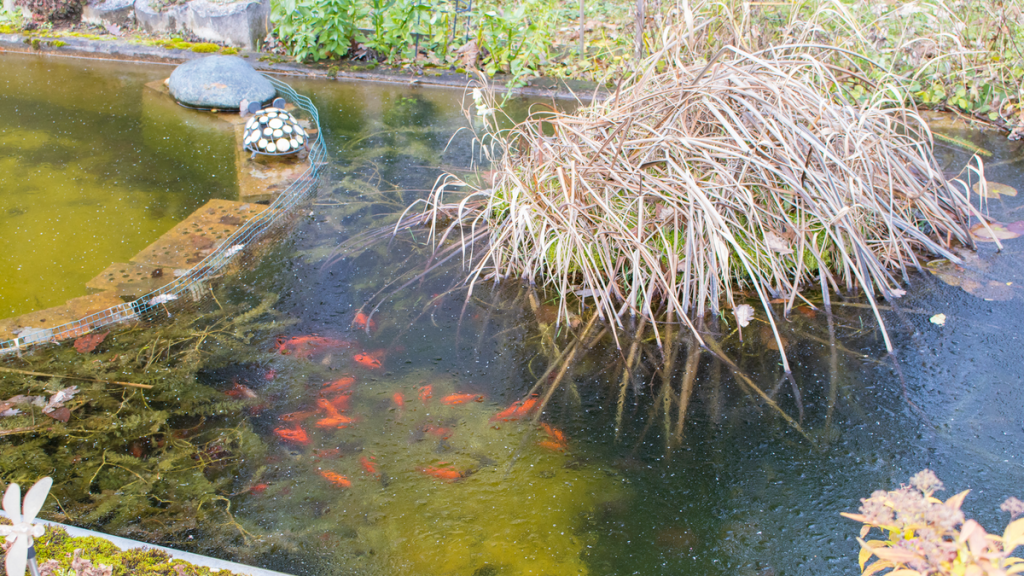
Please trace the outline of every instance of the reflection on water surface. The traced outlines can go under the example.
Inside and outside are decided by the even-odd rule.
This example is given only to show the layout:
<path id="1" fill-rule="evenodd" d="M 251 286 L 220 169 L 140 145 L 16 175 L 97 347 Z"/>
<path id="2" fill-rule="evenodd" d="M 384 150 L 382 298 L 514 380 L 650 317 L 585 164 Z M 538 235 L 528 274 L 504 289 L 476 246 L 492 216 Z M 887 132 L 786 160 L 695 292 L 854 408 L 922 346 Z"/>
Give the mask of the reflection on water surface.
<path id="1" fill-rule="evenodd" d="M 235 197 L 233 135 L 182 122 L 194 113 L 181 109 L 145 90 L 144 83 L 165 78 L 171 69 L 163 66 L 126 66 L 120 63 L 44 58 L 5 53 L 0 60 L 0 193 L 0 259 L 5 273 L 0 278 L 0 319 L 64 303 L 66 299 L 87 294 L 84 284 L 114 262 L 125 262 L 208 199 Z"/>
<path id="2" fill-rule="evenodd" d="M 903 378 L 899 377 L 866 308 L 840 298 L 833 316 L 802 306 L 782 326 L 796 384 L 783 379 L 771 338 L 752 323 L 741 342 L 730 326 L 709 319 L 704 328 L 734 365 L 695 350 L 685 334 L 640 339 L 635 366 L 624 361 L 633 343 L 624 330 L 622 351 L 596 328 L 564 374 L 548 366 L 576 340 L 553 323 L 549 301 L 526 285 L 480 286 L 469 301 L 456 287 L 463 271 L 456 262 L 401 289 L 407 270 L 427 268 L 422 230 L 341 258 L 334 248 L 363 230 L 393 222 L 394 213 L 429 190 L 443 169 L 466 171 L 473 150 L 462 126 L 458 93 L 407 88 L 293 81 L 318 106 L 333 166 L 330 182 L 291 242 L 267 258 L 259 274 L 226 290 L 225 303 L 267 291 L 279 294 L 274 323 L 259 328 L 240 352 L 211 345 L 198 358 L 200 384 L 233 416 L 177 416 L 166 424 L 182 439 L 228 429 L 245 441 L 194 442 L 227 462 L 203 471 L 230 506 L 231 516 L 208 516 L 184 538 L 150 528 L 161 539 L 299 574 L 698 574 L 785 575 L 857 574 L 857 525 L 839 516 L 877 489 L 893 489 L 923 467 L 933 468 L 952 493 L 971 488 L 965 510 L 992 531 L 1008 521 L 997 507 L 1008 495 L 1024 496 L 1024 393 L 1019 376 L 1020 294 L 1005 302 L 986 302 L 928 276 L 911 277 L 909 295 L 886 315 Z M 964 134 L 995 153 L 987 177 L 1020 188 L 1017 145 L 994 135 Z M 1021 286 L 1020 245 L 1010 241 L 999 255 L 987 244 L 979 249 L 991 277 Z M 146 521 L 96 520 L 139 537 L 160 513 Z M 999 219 L 1013 221 L 1024 196 L 991 203 Z M 954 173 L 968 160 L 958 150 L 941 147 L 940 152 Z M 522 409 L 514 401 L 545 403 L 542 414 Z M 357 315 L 366 301 L 381 305 L 370 318 Z M 942 328 L 927 320 L 940 311 L 950 318 Z M 151 445 L 138 459 L 157 458 L 163 449 Z M 152 405 L 174 403 L 166 391 Z"/>

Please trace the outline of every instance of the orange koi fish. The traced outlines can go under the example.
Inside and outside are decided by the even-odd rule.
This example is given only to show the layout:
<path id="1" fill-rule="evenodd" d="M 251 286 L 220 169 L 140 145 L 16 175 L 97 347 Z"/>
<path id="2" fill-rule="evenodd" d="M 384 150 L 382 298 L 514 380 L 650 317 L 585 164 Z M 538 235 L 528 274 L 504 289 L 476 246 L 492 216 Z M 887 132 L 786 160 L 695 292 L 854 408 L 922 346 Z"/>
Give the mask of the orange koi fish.
<path id="1" fill-rule="evenodd" d="M 350 391 L 355 383 L 355 379 L 350 376 L 346 376 L 330 382 L 324 383 L 319 394 L 324 395 L 342 393 Z"/>
<path id="2" fill-rule="evenodd" d="M 242 384 L 235 382 L 233 387 L 225 392 L 225 394 L 233 398 L 240 399 L 252 399 L 257 398 L 257 395 L 248 387 Z"/>
<path id="3" fill-rule="evenodd" d="M 354 356 L 354 360 L 358 363 L 369 368 L 377 369 L 382 367 L 382 363 L 380 359 L 372 355 L 365 353 L 361 353 Z"/>
<path id="4" fill-rule="evenodd" d="M 419 393 L 418 395 L 421 403 L 426 404 L 432 397 L 432 385 L 428 384 L 419 388 Z"/>
<path id="5" fill-rule="evenodd" d="M 563 432 L 545 423 L 541 423 L 547 437 L 548 438 L 537 443 L 539 446 L 556 451 L 563 451 L 567 449 L 567 438 Z"/>
<path id="6" fill-rule="evenodd" d="M 365 472 L 371 475 L 378 475 L 378 470 L 375 463 L 371 461 L 374 457 L 367 458 L 365 455 L 360 458 L 360 462 Z"/>
<path id="7" fill-rule="evenodd" d="M 349 403 L 352 395 L 347 394 L 343 394 L 332 398 L 328 398 L 328 400 L 337 411 L 342 412 L 349 410 Z"/>
<path id="8" fill-rule="evenodd" d="M 402 392 L 396 392 L 392 397 L 392 401 L 399 409 L 404 408 L 405 400 L 404 396 Z"/>
<path id="9" fill-rule="evenodd" d="M 466 477 L 463 473 L 457 470 L 450 468 L 444 468 L 428 466 L 426 467 L 418 467 L 416 470 L 424 474 L 451 483 Z"/>
<path id="10" fill-rule="evenodd" d="M 355 422 L 355 419 L 338 414 L 337 415 L 322 419 L 317 421 L 316 426 L 320 428 L 346 428 Z"/>
<path id="11" fill-rule="evenodd" d="M 279 421 L 290 422 L 295 422 L 299 421 L 304 420 L 310 416 L 316 414 L 316 411 L 297 411 L 295 412 L 289 413 L 279 416 Z"/>
<path id="12" fill-rule="evenodd" d="M 522 401 L 517 401 L 491 418 L 490 421 L 505 421 L 518 420 L 527 417 L 537 406 L 539 402 L 538 398 L 534 396 Z"/>
<path id="13" fill-rule="evenodd" d="M 352 485 L 351 481 L 345 476 L 329 471 L 320 471 L 320 475 L 336 486 L 343 488 L 350 488 Z"/>
<path id="14" fill-rule="evenodd" d="M 357 312 L 352 323 L 353 328 L 367 330 L 372 332 L 376 327 L 375 321 L 364 313 L 360 311 L 361 312 Z"/>
<path id="15" fill-rule="evenodd" d="M 463 394 L 455 394 L 443 397 L 440 403 L 447 405 L 457 405 L 467 403 L 473 401 L 478 402 L 482 402 L 484 398 L 483 395 L 465 393 Z"/>
<path id="16" fill-rule="evenodd" d="M 328 349 L 341 348 L 348 348 L 351 344 L 347 341 L 311 335 L 293 337 L 286 340 L 278 339 L 278 343 L 274 350 L 279 353 L 285 355 L 294 355 L 298 357 L 307 357 Z"/>
<path id="17" fill-rule="evenodd" d="M 452 428 L 437 426 L 430 424 L 424 425 L 423 431 L 426 433 L 441 439 L 448 439 L 454 432 Z"/>
<path id="18" fill-rule="evenodd" d="M 300 444 L 308 444 L 310 440 L 306 432 L 299 425 L 294 428 L 275 428 L 273 432 L 283 439 L 283 440 Z"/>
<path id="19" fill-rule="evenodd" d="M 324 410 L 330 418 L 341 418 L 343 417 L 338 410 L 331 401 L 325 398 L 319 398 L 317 401 L 317 406 Z"/>

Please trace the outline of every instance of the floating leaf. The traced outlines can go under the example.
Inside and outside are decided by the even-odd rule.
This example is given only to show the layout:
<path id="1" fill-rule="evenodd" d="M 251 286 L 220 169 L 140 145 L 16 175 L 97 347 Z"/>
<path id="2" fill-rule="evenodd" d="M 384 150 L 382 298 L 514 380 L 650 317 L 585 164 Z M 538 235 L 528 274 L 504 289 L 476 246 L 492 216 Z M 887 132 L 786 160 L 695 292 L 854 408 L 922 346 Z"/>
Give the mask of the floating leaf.
<path id="1" fill-rule="evenodd" d="M 930 318 L 930 322 L 939 326 L 944 326 L 946 321 L 946 315 L 941 313 L 934 315 Z"/>
<path id="2" fill-rule="evenodd" d="M 75 340 L 74 347 L 79 353 L 85 354 L 90 353 L 101 343 L 102 343 L 109 333 L 110 332 L 104 332 L 100 333 L 94 333 L 83 336 Z"/>
<path id="3" fill-rule="evenodd" d="M 1014 232 L 1007 227 L 1007 225 L 996 222 L 992 222 L 987 225 L 984 223 L 979 223 L 971 227 L 970 232 L 974 239 L 981 242 L 993 242 L 997 239 L 1002 240 L 1018 238 L 1021 234 Z"/>
<path id="4" fill-rule="evenodd" d="M 984 272 L 988 265 L 971 252 L 965 252 L 960 255 L 970 268 L 965 268 L 945 259 L 934 260 L 925 265 L 927 270 L 948 285 L 961 288 L 966 292 L 980 298 L 990 301 L 1005 301 L 1013 299 L 1013 289 L 1010 283 L 1004 283 L 986 278 Z"/>
<path id="5" fill-rule="evenodd" d="M 987 182 L 985 188 L 982 189 L 980 181 L 973 186 L 974 192 L 983 197 L 988 198 L 998 198 L 1001 196 L 1008 196 L 1013 197 L 1017 196 L 1017 190 L 1010 186 L 1004 184 L 993 182 Z"/>
<path id="6" fill-rule="evenodd" d="M 740 327 L 745 327 L 750 323 L 754 316 L 754 311 L 753 307 L 747 304 L 742 304 L 735 307 L 733 312 Z"/>
<path id="7" fill-rule="evenodd" d="M 50 412 L 45 412 L 44 414 L 54 419 L 65 423 L 69 421 L 71 413 L 69 409 L 65 407 L 62 407 L 57 409 Z"/>

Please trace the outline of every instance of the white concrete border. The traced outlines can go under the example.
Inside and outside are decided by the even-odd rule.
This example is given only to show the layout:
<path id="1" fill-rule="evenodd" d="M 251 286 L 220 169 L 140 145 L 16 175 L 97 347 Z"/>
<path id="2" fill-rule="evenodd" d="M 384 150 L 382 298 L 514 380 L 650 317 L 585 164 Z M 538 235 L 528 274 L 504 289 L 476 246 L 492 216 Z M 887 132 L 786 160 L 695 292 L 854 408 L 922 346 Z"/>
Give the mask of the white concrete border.
<path id="1" fill-rule="evenodd" d="M 198 566 L 203 566 L 216 570 L 228 570 L 236 574 L 250 576 L 293 576 L 285 573 L 249 566 L 201 555 L 136 541 L 59 523 L 38 519 L 35 521 L 48 526 L 61 527 L 72 537 L 97 537 L 107 540 L 122 550 L 144 548 L 162 551 L 172 558 L 182 560 Z M 7 518 L 7 514 L 0 510 L 0 516 Z M 39 560 L 45 561 L 46 557 Z"/>

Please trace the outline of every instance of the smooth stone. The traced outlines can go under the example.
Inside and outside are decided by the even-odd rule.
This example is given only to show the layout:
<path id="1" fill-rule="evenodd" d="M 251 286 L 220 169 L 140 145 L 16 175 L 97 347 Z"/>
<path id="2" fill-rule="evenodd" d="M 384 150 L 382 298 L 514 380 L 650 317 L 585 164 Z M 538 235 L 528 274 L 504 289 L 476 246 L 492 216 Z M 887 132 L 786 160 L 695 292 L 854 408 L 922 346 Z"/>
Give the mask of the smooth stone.
<path id="1" fill-rule="evenodd" d="M 199 108 L 238 109 L 243 99 L 253 102 L 266 102 L 276 96 L 276 90 L 269 80 L 258 73 L 244 60 L 236 56 L 215 55 L 196 59 L 179 66 L 171 73 L 168 87 L 172 96 L 182 104 Z"/>

